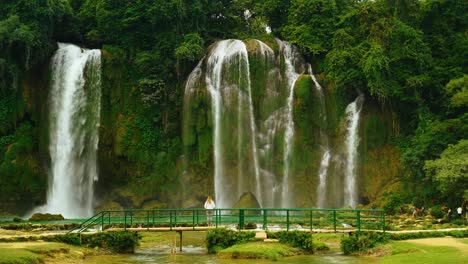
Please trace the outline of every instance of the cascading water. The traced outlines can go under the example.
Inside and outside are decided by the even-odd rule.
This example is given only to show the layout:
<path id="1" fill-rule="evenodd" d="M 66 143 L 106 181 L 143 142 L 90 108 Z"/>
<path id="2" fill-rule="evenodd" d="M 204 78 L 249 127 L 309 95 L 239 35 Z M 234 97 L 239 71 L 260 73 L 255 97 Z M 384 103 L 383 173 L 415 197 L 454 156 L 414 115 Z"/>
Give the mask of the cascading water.
<path id="1" fill-rule="evenodd" d="M 222 121 L 224 104 L 228 104 L 233 103 L 224 101 L 235 98 L 230 98 L 236 90 L 237 92 L 237 108 L 239 112 L 237 117 L 238 149 L 238 157 L 240 157 L 242 152 L 242 135 L 243 131 L 242 124 L 244 119 L 248 119 L 251 151 L 251 156 L 253 160 L 253 167 L 255 179 L 255 193 L 260 193 L 258 157 L 256 139 L 256 127 L 254 117 L 250 81 L 249 63 L 247 50 L 245 44 L 239 40 L 224 40 L 217 43 L 208 59 L 207 64 L 206 85 L 211 97 L 211 104 L 213 116 L 215 173 L 214 174 L 215 196 L 218 204 L 225 207 L 232 206 L 227 190 L 237 189 L 235 196 L 241 197 L 239 191 L 244 188 L 231 188 L 226 180 L 224 151 L 222 139 L 223 126 Z M 223 77 L 231 68 L 237 66 L 237 83 L 227 81 Z M 238 169 L 239 175 L 239 183 L 244 185 L 242 174 L 244 170 L 241 162 Z M 247 106 L 247 116 L 243 115 L 245 106 Z M 258 198 L 261 205 L 261 200 L 258 196 Z"/>
<path id="2" fill-rule="evenodd" d="M 298 54 L 289 43 L 278 41 L 280 52 L 276 55 L 272 48 L 257 39 L 244 42 L 239 40 L 223 40 L 214 44 L 207 55 L 191 73 L 186 83 L 184 104 L 184 142 L 189 152 L 194 151 L 191 147 L 199 143 L 207 132 L 200 130 L 200 122 L 210 121 L 212 134 L 215 197 L 218 207 L 232 207 L 246 191 L 252 193 L 262 207 L 272 207 L 287 206 L 289 202 L 288 184 L 294 132 L 294 124 L 292 118 L 292 104 L 295 82 L 299 75 L 295 70 L 294 65 L 298 60 Z M 203 119 L 205 111 L 200 107 L 206 100 L 212 113 Z M 286 65 L 286 70 L 281 71 L 282 60 Z M 286 164 L 280 164 L 277 160 L 283 160 Z M 195 173 L 188 168 L 188 173 Z M 188 160 L 188 166 L 193 163 Z M 190 159 L 190 152 L 186 158 Z"/>
<path id="3" fill-rule="evenodd" d="M 350 103 L 346 108 L 346 137 L 345 141 L 346 151 L 345 184 L 344 196 L 345 195 L 344 203 L 354 208 L 357 206 L 358 198 L 356 183 L 356 167 L 358 159 L 359 131 L 359 122 L 360 114 L 362 107 L 364 99 L 364 95 L 359 95 L 354 102 Z"/>
<path id="4" fill-rule="evenodd" d="M 321 147 L 323 151 L 322 159 L 321 160 L 319 170 L 319 183 L 317 187 L 317 192 L 316 205 L 318 208 L 322 208 L 326 206 L 325 202 L 325 198 L 327 194 L 327 181 L 328 169 L 330 162 L 331 156 L 331 152 L 328 137 L 325 132 L 321 128 L 320 135 L 320 139 L 322 143 Z M 315 85 L 316 89 L 318 93 L 319 103 L 319 115 L 324 126 L 327 122 L 327 115 L 325 107 L 325 100 L 323 90 L 321 86 L 316 79 L 313 73 L 311 65 L 309 63 L 309 73 Z"/>
<path id="5" fill-rule="evenodd" d="M 91 50 L 83 49 L 74 45 L 59 43 L 59 47 L 52 59 L 52 84 L 49 99 L 50 106 L 49 111 L 50 133 L 49 148 L 51 159 L 50 181 L 46 204 L 35 211 L 61 214 L 68 218 L 89 217 L 93 212 L 93 192 L 94 182 L 98 180 L 97 158 L 98 140 L 98 132 L 100 121 L 101 77 L 101 54 L 99 50 Z"/>
<path id="6" fill-rule="evenodd" d="M 294 64 L 295 55 L 292 46 L 287 43 L 277 40 L 284 55 L 285 64 L 286 68 L 286 74 L 288 82 L 289 93 L 287 98 L 286 113 L 287 118 L 287 122 L 284 141 L 285 145 L 283 164 L 284 171 L 283 172 L 283 178 L 281 186 L 282 190 L 281 201 L 282 199 L 281 206 L 284 207 L 290 207 L 289 181 L 291 160 L 293 143 L 294 132 L 293 109 L 294 91 L 294 87 L 295 83 L 299 76 L 299 74 L 295 71 Z"/>

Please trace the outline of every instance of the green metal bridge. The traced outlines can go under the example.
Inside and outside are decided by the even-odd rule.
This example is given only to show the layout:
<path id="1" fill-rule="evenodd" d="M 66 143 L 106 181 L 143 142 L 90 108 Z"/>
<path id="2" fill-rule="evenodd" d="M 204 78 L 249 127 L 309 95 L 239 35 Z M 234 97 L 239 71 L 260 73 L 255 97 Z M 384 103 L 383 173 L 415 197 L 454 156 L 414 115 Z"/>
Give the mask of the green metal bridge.
<path id="1" fill-rule="evenodd" d="M 67 233 L 79 233 L 89 231 L 131 230 L 140 231 L 201 231 L 213 228 L 229 228 L 239 230 L 267 230 L 271 231 L 282 230 L 295 230 L 317 232 L 346 232 L 368 230 L 385 232 L 385 215 L 383 210 L 377 209 L 332 209 L 310 208 L 218 208 L 213 210 L 212 226 L 207 225 L 207 210 L 199 208 L 193 209 L 150 209 L 106 210 L 98 213 L 72 229 Z"/>

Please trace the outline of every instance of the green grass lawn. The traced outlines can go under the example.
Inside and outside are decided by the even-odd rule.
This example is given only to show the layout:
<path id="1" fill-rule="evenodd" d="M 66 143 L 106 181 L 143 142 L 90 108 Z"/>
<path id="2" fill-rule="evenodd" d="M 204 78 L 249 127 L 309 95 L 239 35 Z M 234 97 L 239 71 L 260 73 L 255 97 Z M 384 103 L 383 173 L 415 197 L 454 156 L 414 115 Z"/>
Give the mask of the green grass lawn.
<path id="1" fill-rule="evenodd" d="M 445 264 L 452 263 L 468 263 L 468 252 L 460 252 L 460 250 L 454 247 L 446 246 L 434 246 L 424 245 L 402 241 L 392 241 L 390 243 L 392 250 L 392 254 L 388 256 L 382 257 L 379 263 L 388 264 L 400 263 L 423 264 L 430 264 L 432 263 L 437 264 L 441 263 Z M 467 243 L 467 239 L 456 239 L 463 243 Z"/>
<path id="2" fill-rule="evenodd" d="M 276 260 L 282 257 L 288 256 L 292 256 L 296 255 L 301 254 L 301 250 L 292 247 L 284 244 L 272 242 L 273 243 L 257 242 L 251 242 L 243 244 L 238 244 L 228 248 L 220 251 L 217 255 L 221 258 L 234 258 L 262 259 L 260 258 L 267 259 Z"/>
<path id="3" fill-rule="evenodd" d="M 0 248 L 0 263 L 3 264 L 29 264 L 42 263 L 44 257 L 25 249 L 18 249 Z"/>
<path id="4" fill-rule="evenodd" d="M 45 242 L 35 241 L 33 242 L 24 242 L 4 243 L 0 243 L 0 264 L 28 264 L 43 263 L 47 259 L 54 259 L 55 263 L 65 263 L 69 260 L 81 260 L 87 253 L 93 250 L 84 248 L 71 246 L 66 244 L 53 242 Z"/>

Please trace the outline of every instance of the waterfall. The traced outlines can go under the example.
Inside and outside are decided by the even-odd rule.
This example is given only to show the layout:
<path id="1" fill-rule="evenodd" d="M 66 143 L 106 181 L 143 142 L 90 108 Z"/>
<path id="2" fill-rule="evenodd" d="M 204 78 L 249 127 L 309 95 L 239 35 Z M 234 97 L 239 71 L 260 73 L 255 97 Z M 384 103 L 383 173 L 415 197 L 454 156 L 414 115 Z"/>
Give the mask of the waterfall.
<path id="1" fill-rule="evenodd" d="M 91 50 L 83 49 L 74 45 L 59 43 L 59 47 L 52 59 L 52 77 L 51 90 L 49 96 L 49 114 L 50 132 L 49 147 L 51 162 L 49 189 L 47 195 L 47 204 L 36 210 L 51 213 L 59 213 L 69 218 L 89 217 L 93 212 L 93 192 L 94 182 L 98 180 L 97 156 L 98 142 L 98 131 L 100 122 L 101 76 L 101 54 L 99 50 Z"/>
<path id="2" fill-rule="evenodd" d="M 301 63 L 299 53 L 289 44 L 278 40 L 279 52 L 275 53 L 271 47 L 258 40 L 249 40 L 243 41 L 231 39 L 219 41 L 213 45 L 206 56 L 191 73 L 186 83 L 184 98 L 184 144 L 186 148 L 187 167 L 191 164 L 190 159 L 200 158 L 201 148 L 192 148 L 200 145 L 200 137 L 212 136 L 215 200 L 219 207 L 232 207 L 246 191 L 252 193 L 262 207 L 271 207 L 290 206 L 289 179 L 294 132 L 293 113 L 293 103 L 294 85 L 299 75 L 295 70 L 295 64 Z M 209 114 L 204 112 L 205 101 L 210 110 Z M 195 172 L 189 167 L 187 178 Z M 212 124 L 204 124 L 205 120 Z M 206 144 L 202 151 L 206 151 Z"/>
<path id="3" fill-rule="evenodd" d="M 214 153 L 214 174 L 215 198 L 218 206 L 224 207 L 232 206 L 233 198 L 228 197 L 240 197 L 240 191 L 246 188 L 232 188 L 227 179 L 225 164 L 226 160 L 225 156 L 226 152 L 223 136 L 230 131 L 223 130 L 223 123 L 222 117 L 226 114 L 222 111 L 227 105 L 234 104 L 234 93 L 237 93 L 237 131 L 238 135 L 237 154 L 239 158 L 244 155 L 243 148 L 244 141 L 243 136 L 244 131 L 243 120 L 246 118 L 249 125 L 247 129 L 250 136 L 250 155 L 253 161 L 253 168 L 255 180 L 255 190 L 253 190 L 257 195 L 261 193 L 259 181 L 260 181 L 258 155 L 256 140 L 256 131 L 250 82 L 250 76 L 248 55 L 246 46 L 241 40 L 224 40 L 217 43 L 207 61 L 206 86 L 211 98 L 211 103 L 214 133 L 213 137 Z M 244 170 L 242 165 L 242 161 L 238 161 L 238 181 L 241 186 L 248 184 L 242 181 Z M 238 73 L 235 82 L 229 80 Z M 261 196 L 256 196 L 261 205 Z M 247 113 L 246 117 L 244 111 L 245 106 Z M 230 75 L 230 71 L 235 72 Z M 237 66 L 237 69 L 231 68 Z M 236 193 L 230 193 L 235 190 Z"/>
<path id="4" fill-rule="evenodd" d="M 327 184 L 328 168 L 330 163 L 331 153 L 328 137 L 322 128 L 320 131 L 320 138 L 322 145 L 323 154 L 321 160 L 319 170 L 319 183 L 317 187 L 317 194 L 316 205 L 318 208 L 322 208 L 326 206 L 325 202 L 325 198 L 327 195 Z M 322 122 L 322 125 L 326 126 L 327 120 L 327 115 L 325 107 L 325 99 L 322 87 L 321 86 L 316 79 L 313 73 L 311 65 L 309 63 L 309 73 L 315 85 L 316 89 L 318 93 L 319 103 L 319 116 Z"/>
<path id="5" fill-rule="evenodd" d="M 288 43 L 277 40 L 284 55 L 285 64 L 286 68 L 286 73 L 289 91 L 288 95 L 287 100 L 286 110 L 287 122 L 284 141 L 285 147 L 284 145 L 283 168 L 283 178 L 281 186 L 282 190 L 281 201 L 281 207 L 290 207 L 289 188 L 289 181 L 291 160 L 293 143 L 294 132 L 293 111 L 294 89 L 295 83 L 299 76 L 299 74 L 295 71 L 294 64 L 295 55 L 292 46 Z"/>
<path id="6" fill-rule="evenodd" d="M 359 95 L 354 102 L 350 103 L 346 108 L 346 137 L 345 141 L 346 155 L 345 182 L 345 190 L 344 188 L 345 200 L 344 199 L 345 205 L 352 206 L 354 209 L 357 205 L 358 199 L 357 200 L 356 173 L 356 169 L 358 152 L 359 138 L 359 133 L 358 133 L 360 113 L 362 108 L 364 97 L 363 95 Z"/>

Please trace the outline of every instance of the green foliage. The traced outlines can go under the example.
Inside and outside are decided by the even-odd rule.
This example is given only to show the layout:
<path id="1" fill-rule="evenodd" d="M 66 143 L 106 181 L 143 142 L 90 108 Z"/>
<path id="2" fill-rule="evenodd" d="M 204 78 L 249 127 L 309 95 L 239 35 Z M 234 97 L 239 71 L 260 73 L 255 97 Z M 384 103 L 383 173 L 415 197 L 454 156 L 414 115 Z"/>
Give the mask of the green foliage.
<path id="1" fill-rule="evenodd" d="M 444 217 L 445 213 L 446 212 L 442 211 L 442 207 L 439 205 L 438 205 L 431 207 L 429 210 L 431 215 L 435 218 L 436 218 L 440 219 Z"/>
<path id="2" fill-rule="evenodd" d="M 65 31 L 67 27 L 59 27 L 58 24 L 65 25 L 66 19 L 71 17 L 71 11 L 68 1 L 56 0 L 50 1 L 40 0 L 42 1 L 22 0 L 18 1 L 14 0 L 4 0 L 0 9 L 0 17 L 6 18 L 0 21 L 0 94 L 8 90 L 14 90 L 17 88 L 20 74 L 29 69 L 34 65 L 44 61 L 51 53 L 55 44 L 53 38 L 56 33 L 55 29 L 59 28 Z"/>
<path id="3" fill-rule="evenodd" d="M 331 41 L 335 27 L 335 23 L 337 19 L 338 10 L 335 1 L 309 0 L 299 0 L 297 1 L 291 1 L 288 12 L 288 23 L 282 29 L 282 35 L 293 43 L 298 44 L 308 52 L 315 55 L 328 51 L 331 47 Z"/>
<path id="4" fill-rule="evenodd" d="M 267 236 L 270 238 L 278 239 L 280 243 L 284 243 L 290 245 L 294 247 L 299 248 L 305 251 L 311 252 L 313 250 L 312 235 L 310 232 L 300 231 L 281 231 L 277 232 L 267 232 Z"/>
<path id="5" fill-rule="evenodd" d="M 468 159 L 468 140 L 464 139 L 453 145 L 449 145 L 441 154 L 439 159 L 430 161 L 426 161 L 424 169 L 431 175 L 434 175 L 434 180 L 438 183 L 438 187 L 443 193 L 448 194 L 464 191 L 464 198 L 468 200 L 468 173 L 467 169 Z"/>
<path id="6" fill-rule="evenodd" d="M 17 213 L 21 213 L 30 206 L 33 202 L 37 202 L 41 200 L 45 194 L 45 190 L 46 186 L 45 177 L 31 156 L 31 153 L 34 152 L 36 146 L 34 140 L 32 124 L 28 122 L 22 122 L 16 129 L 15 133 L 5 136 L 0 136 L 0 199 L 3 201 L 0 206 L 2 209 Z"/>
<path id="7" fill-rule="evenodd" d="M 239 243 L 244 243 L 255 237 L 255 232 L 240 232 L 227 229 L 212 229 L 207 232 L 206 237 L 206 242 L 207 248 L 209 253 L 215 253 L 222 249 L 227 248 Z"/>
<path id="8" fill-rule="evenodd" d="M 177 59 L 183 60 L 194 61 L 202 57 L 204 49 L 203 48 L 204 44 L 204 40 L 197 34 L 196 33 L 192 34 L 188 34 L 184 36 L 184 41 L 180 46 L 176 48 L 175 53 Z"/>
<path id="9" fill-rule="evenodd" d="M 362 252 L 375 247 L 376 245 L 387 242 L 389 238 L 388 234 L 373 232 L 363 232 L 359 233 L 354 233 L 348 237 L 344 237 L 341 241 L 340 247 L 344 254 L 350 254 L 355 253 Z"/>
<path id="10" fill-rule="evenodd" d="M 45 237 L 45 241 L 55 242 L 59 242 L 68 244 L 76 246 L 80 246 L 81 244 L 81 240 L 79 235 L 77 234 L 64 234 L 66 235 L 61 235 L 51 236 Z"/>
<path id="11" fill-rule="evenodd" d="M 92 248 L 99 247 L 110 250 L 116 253 L 133 253 L 136 247 L 139 243 L 140 238 L 137 232 L 125 231 L 120 232 L 104 232 L 98 233 L 91 235 L 86 235 L 82 237 L 82 244 L 88 246 Z M 71 239 L 71 241 L 75 242 L 75 239 Z"/>
<path id="12" fill-rule="evenodd" d="M 450 98 L 450 107 L 453 108 L 458 108 L 467 107 L 468 105 L 468 75 L 465 74 L 462 78 L 454 79 L 449 81 L 445 87 L 445 91 L 448 97 L 449 95 Z"/>
<path id="13" fill-rule="evenodd" d="M 387 202 L 383 205 L 383 209 L 384 209 L 386 214 L 388 214 L 393 215 L 400 212 L 400 206 L 405 203 L 404 198 L 401 194 L 390 192 L 388 193 L 384 193 L 384 197 L 385 197 Z"/>
<path id="14" fill-rule="evenodd" d="M 20 218 L 22 217 L 17 217 L 17 216 L 13 218 L 13 222 L 17 223 L 24 222 L 24 219 Z"/>

